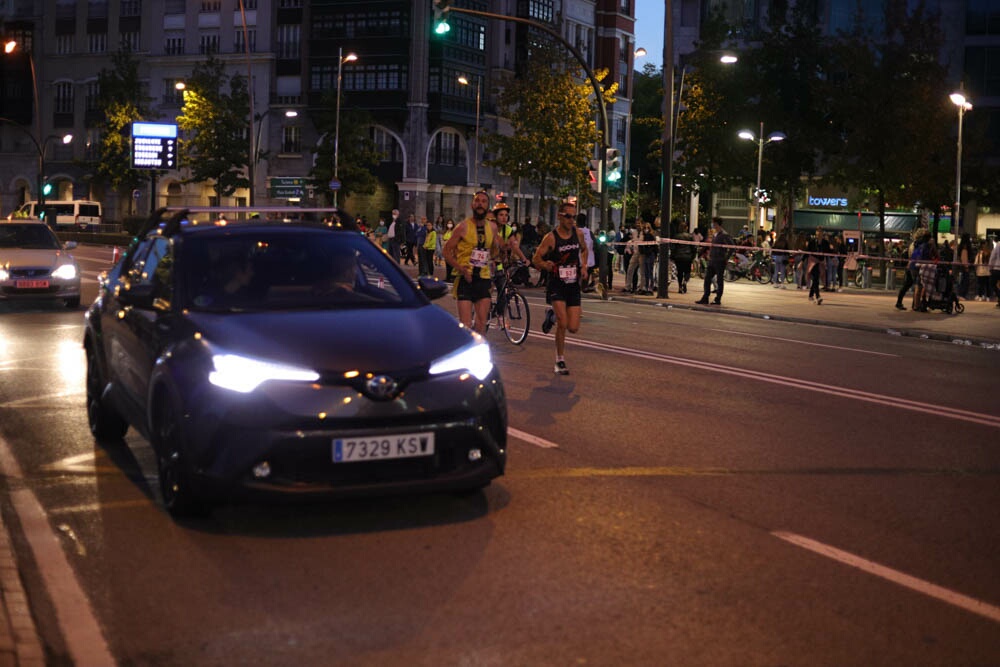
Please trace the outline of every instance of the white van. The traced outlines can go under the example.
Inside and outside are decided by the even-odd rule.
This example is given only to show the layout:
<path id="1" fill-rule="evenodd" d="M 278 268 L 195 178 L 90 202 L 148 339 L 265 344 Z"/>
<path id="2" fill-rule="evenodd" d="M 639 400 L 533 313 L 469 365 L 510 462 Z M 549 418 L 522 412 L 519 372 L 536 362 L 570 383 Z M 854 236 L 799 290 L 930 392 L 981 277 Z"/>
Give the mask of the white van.
<path id="1" fill-rule="evenodd" d="M 44 208 L 48 214 L 55 216 L 55 224 L 50 226 L 57 230 L 92 231 L 97 232 L 103 221 L 102 208 L 99 202 L 84 200 L 63 201 L 53 200 L 46 200 Z M 28 201 L 8 217 L 9 220 L 20 218 L 35 219 L 44 219 L 36 201 Z"/>

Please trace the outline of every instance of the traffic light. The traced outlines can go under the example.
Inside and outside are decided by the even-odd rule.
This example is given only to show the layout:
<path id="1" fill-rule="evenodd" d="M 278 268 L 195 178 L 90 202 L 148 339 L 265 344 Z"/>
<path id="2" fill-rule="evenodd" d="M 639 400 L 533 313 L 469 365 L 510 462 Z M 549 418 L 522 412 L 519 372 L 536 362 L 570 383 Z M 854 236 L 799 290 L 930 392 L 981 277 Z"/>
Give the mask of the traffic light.
<path id="1" fill-rule="evenodd" d="M 46 197 L 52 194 L 53 190 L 53 184 L 50 182 L 45 182 L 42 187 L 42 194 Z"/>
<path id="2" fill-rule="evenodd" d="M 601 165 L 600 160 L 590 160 L 588 174 L 590 187 L 596 192 L 600 192 L 600 171 Z"/>
<path id="3" fill-rule="evenodd" d="M 434 33 L 438 35 L 444 35 L 450 31 L 450 26 L 447 21 L 447 14 L 449 10 L 449 5 L 451 0 L 434 0 Z"/>
<path id="4" fill-rule="evenodd" d="M 606 148 L 605 172 L 607 181 L 612 183 L 620 180 L 622 176 L 621 171 L 621 158 L 619 149 L 615 148 Z"/>

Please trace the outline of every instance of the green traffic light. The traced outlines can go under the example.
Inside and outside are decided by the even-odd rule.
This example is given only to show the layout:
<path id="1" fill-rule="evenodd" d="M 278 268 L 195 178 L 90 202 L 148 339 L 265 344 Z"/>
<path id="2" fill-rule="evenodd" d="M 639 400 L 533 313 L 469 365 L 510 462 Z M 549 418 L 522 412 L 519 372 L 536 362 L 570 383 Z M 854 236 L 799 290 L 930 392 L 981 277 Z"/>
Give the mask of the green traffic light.
<path id="1" fill-rule="evenodd" d="M 442 35 L 448 33 L 450 30 L 450 25 L 445 20 L 441 20 L 436 23 L 435 29 L 435 34 Z"/>
<path id="2" fill-rule="evenodd" d="M 46 196 L 50 195 L 53 191 L 53 187 L 51 183 L 45 183 L 42 188 L 42 193 Z"/>
<path id="3" fill-rule="evenodd" d="M 607 177 L 607 182 L 616 182 L 621 179 L 621 175 L 620 171 L 614 170 L 609 173 Z"/>

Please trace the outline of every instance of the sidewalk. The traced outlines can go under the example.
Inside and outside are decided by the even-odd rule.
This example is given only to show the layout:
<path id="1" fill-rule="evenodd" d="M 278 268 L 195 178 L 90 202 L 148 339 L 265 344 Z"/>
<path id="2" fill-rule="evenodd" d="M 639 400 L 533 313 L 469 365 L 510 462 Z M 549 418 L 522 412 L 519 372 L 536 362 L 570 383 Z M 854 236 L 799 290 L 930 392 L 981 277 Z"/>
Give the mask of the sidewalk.
<path id="1" fill-rule="evenodd" d="M 823 303 L 819 306 L 808 300 L 808 290 L 797 290 L 793 284 L 784 289 L 750 282 L 744 279 L 725 283 L 721 306 L 695 304 L 702 296 L 703 280 L 694 276 L 688 285 L 688 293 L 678 295 L 675 284 L 671 284 L 667 299 L 623 293 L 624 276 L 615 273 L 613 289 L 608 292 L 608 299 L 612 300 L 760 318 L 816 324 L 979 346 L 1000 351 L 1000 311 L 995 302 L 962 301 L 966 311 L 961 314 L 946 314 L 940 311 L 918 312 L 911 311 L 912 291 L 904 299 L 907 311 L 895 309 L 896 292 L 877 287 L 867 289 L 845 288 L 840 292 L 822 292 Z M 601 299 L 596 292 L 583 295 L 588 298 Z"/>

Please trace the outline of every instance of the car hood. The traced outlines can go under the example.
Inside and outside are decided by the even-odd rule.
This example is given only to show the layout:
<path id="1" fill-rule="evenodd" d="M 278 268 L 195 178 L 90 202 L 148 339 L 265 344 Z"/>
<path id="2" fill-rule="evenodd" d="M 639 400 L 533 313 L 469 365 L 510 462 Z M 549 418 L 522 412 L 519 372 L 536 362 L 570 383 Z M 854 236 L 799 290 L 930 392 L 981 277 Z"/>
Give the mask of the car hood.
<path id="1" fill-rule="evenodd" d="M 322 371 L 341 371 L 354 369 L 370 372 L 380 372 L 409 369 L 424 365 L 472 342 L 472 334 L 445 311 L 433 304 L 412 308 L 273 312 L 228 314 L 190 313 L 186 316 L 199 334 L 219 351 L 290 364 Z"/>
<path id="2" fill-rule="evenodd" d="M 70 254 L 62 250 L 46 249 L 29 249 L 7 248 L 0 250 L 0 265 L 43 267 L 54 267 L 65 264 L 70 264 L 75 261 Z"/>

